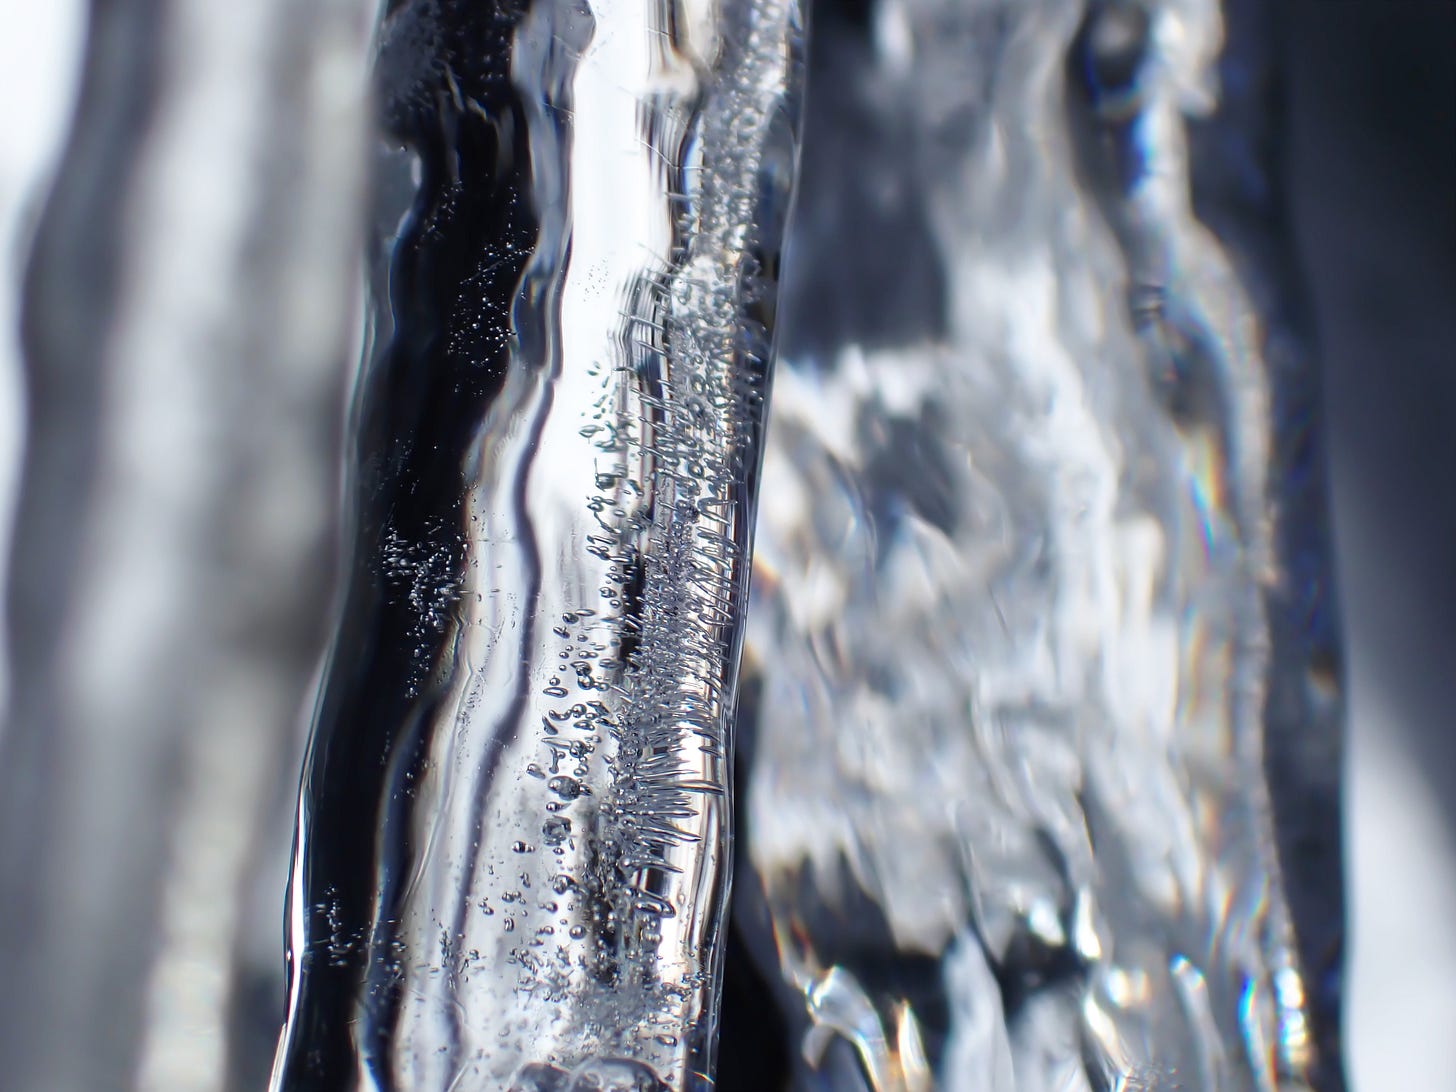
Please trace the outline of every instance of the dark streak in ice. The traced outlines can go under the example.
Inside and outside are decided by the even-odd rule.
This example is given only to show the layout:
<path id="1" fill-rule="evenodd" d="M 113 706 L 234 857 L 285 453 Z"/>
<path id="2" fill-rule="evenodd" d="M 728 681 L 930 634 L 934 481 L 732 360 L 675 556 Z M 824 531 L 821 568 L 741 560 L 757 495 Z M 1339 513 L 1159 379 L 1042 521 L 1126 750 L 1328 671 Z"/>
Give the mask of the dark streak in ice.
<path id="1" fill-rule="evenodd" d="M 385 1088 L 393 1062 L 390 1033 L 398 1014 L 396 955 L 390 951 L 392 923 L 413 881 L 418 842 L 405 823 L 428 743 L 425 731 L 439 708 L 438 664 L 458 625 L 450 591 L 462 581 L 470 530 L 461 502 L 463 465 L 477 425 L 503 384 L 510 359 L 505 324 L 539 229 L 532 204 L 527 113 L 510 79 L 509 57 L 497 44 L 525 11 L 510 2 L 475 4 L 421 1 L 394 6 L 382 29 L 379 67 L 386 130 L 418 155 L 421 179 L 412 210 L 394 252 L 387 291 L 395 335 L 370 362 L 360 382 L 356 448 L 359 469 L 351 489 L 356 548 L 344 611 L 319 709 L 305 787 L 304 837 L 313 847 L 301 878 L 309 916 L 305 940 L 291 955 L 310 964 L 299 982 L 288 1087 L 324 1087 L 352 1068 L 356 1050 Z M 402 561 L 427 581 L 414 595 L 381 578 Z M 364 1042 L 354 1042 L 354 1023 L 338 1016 L 357 1007 Z M 326 961 L 313 951 L 344 937 Z M 365 995 L 354 998 L 359 980 L 369 982 Z"/>
<path id="2" fill-rule="evenodd" d="M 418 157 L 382 156 L 381 226 L 406 165 L 420 174 L 412 210 L 393 239 L 387 299 L 377 284 L 354 427 L 350 584 L 318 712 L 302 793 L 294 879 L 290 1015 L 274 1076 L 277 1088 L 331 1088 L 364 1074 L 381 1089 L 610 1081 L 698 1090 L 712 1072 L 731 806 L 727 768 L 781 235 L 796 158 L 797 10 L 784 0 L 733 3 L 541 0 L 521 7 L 420 1 L 392 8 L 381 31 L 378 70 L 385 130 Z"/>

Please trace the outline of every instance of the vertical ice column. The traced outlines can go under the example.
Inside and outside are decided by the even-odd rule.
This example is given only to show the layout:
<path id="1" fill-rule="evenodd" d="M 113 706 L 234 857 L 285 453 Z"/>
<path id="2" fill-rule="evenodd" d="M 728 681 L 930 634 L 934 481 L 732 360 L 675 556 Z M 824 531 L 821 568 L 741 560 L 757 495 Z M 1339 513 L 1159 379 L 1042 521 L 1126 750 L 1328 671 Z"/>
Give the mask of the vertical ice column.
<path id="1" fill-rule="evenodd" d="M 28 432 L 10 583 L 11 708 L 0 745 L 0 1081 L 14 1092 L 133 1089 L 209 1090 L 226 1088 L 229 1064 L 246 1060 L 229 1024 L 248 1004 L 243 910 L 263 831 L 297 748 L 298 711 L 323 645 L 336 486 L 338 423 L 359 248 L 369 10 L 359 0 L 127 1 L 93 4 L 78 113 L 33 249 L 24 302 Z"/>
<path id="2" fill-rule="evenodd" d="M 397 4 L 381 27 L 378 72 L 386 133 L 380 221 L 388 226 L 390 193 L 415 189 L 401 226 L 384 228 L 371 338 L 353 423 L 349 584 L 304 775 L 292 892 L 290 1009 L 274 1072 L 277 1089 L 700 1089 L 711 1085 L 729 842 L 732 720 L 781 233 L 796 154 L 794 99 L 800 18 L 793 0 L 556 0 L 416 3 Z"/>
<path id="3" fill-rule="evenodd" d="M 1340 701 L 1312 373 L 1292 325 L 1276 183 L 1268 167 L 1268 44 L 1252 6 L 1196 0 L 880 0 L 866 8 L 816 10 L 801 193 L 784 287 L 784 342 L 767 445 L 745 668 L 743 851 L 734 907 L 791 1023 L 799 1087 L 898 1092 L 1133 1088 L 1339 1089 L 1337 984 L 1340 892 L 1337 787 Z"/>

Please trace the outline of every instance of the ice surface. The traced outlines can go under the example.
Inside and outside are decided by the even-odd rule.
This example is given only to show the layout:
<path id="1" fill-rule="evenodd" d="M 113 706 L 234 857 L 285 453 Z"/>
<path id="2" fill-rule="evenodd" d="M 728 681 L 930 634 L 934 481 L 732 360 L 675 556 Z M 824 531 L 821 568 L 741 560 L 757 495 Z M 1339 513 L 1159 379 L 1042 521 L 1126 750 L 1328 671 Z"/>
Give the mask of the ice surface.
<path id="1" fill-rule="evenodd" d="M 389 0 L 374 26 L 378 122 L 362 363 L 349 422 L 345 582 L 304 776 L 291 892 L 289 1011 L 273 1074 L 276 1088 L 674 1092 L 713 1086 L 721 995 L 729 995 L 720 1088 L 864 1090 L 1339 1089 L 1339 658 L 1325 538 L 1317 400 L 1282 233 L 1269 7 L 1251 0 L 824 0 L 815 9 L 800 201 L 792 223 L 803 14 L 793 0 Z M 19 1090 L 253 1087 L 246 1022 L 271 980 L 256 969 L 263 848 L 294 773 L 292 719 L 325 625 L 337 407 L 363 196 L 365 2 L 94 4 L 79 112 L 25 278 L 28 439 L 11 593 L 15 697 L 0 742 L 0 1084 Z"/>
<path id="2" fill-rule="evenodd" d="M 770 925 L 754 946 L 800 1039 L 801 1082 L 832 1069 L 836 1037 L 856 1053 L 863 1077 L 829 1086 L 895 1090 L 1339 1087 L 1333 983 L 1338 945 L 1338 689 L 1320 495 L 1308 418 L 1313 376 L 1292 347 L 1266 209 L 1226 178 L 1228 155 L 1260 152 L 1257 26 L 1199 0 L 1133 3 L 882 0 L 862 23 L 832 15 L 816 23 L 799 217 L 791 234 L 784 327 L 766 455 L 746 659 L 744 905 L 762 904 Z M 1226 32 L 1243 52 L 1219 68 Z"/>
<path id="3" fill-rule="evenodd" d="M 364 1086 L 407 1089 L 554 1087 L 651 1092 L 711 1085 L 729 853 L 729 722 L 734 703 L 779 243 L 792 178 L 799 11 L 786 0 L 661 5 L 640 0 L 498 4 L 398 4 L 381 26 L 379 72 L 388 141 L 382 222 L 389 224 L 390 163 L 412 204 L 379 262 L 372 339 L 356 410 L 351 581 L 305 774 L 293 895 L 291 1008 L 274 1078 L 279 1088 Z"/>

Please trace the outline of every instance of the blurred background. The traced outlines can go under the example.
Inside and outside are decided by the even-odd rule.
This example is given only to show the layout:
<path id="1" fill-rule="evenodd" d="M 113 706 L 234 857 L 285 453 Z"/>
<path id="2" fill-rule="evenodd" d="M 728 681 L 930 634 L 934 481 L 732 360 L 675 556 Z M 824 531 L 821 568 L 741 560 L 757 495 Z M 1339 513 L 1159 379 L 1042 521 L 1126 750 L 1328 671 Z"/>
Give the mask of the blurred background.
<path id="1" fill-rule="evenodd" d="M 1351 933 L 1347 1019 L 1348 1065 L 1355 1088 L 1442 1092 L 1456 1081 L 1456 886 L 1456 477 L 1456 4 L 1449 0 L 1269 0 L 1287 6 L 1287 161 L 1289 197 L 1322 359 L 1333 468 L 1335 528 L 1346 624 L 1350 727 L 1347 757 L 1347 835 Z M 0 2 L 0 319 L 0 541 L 8 541 L 21 436 L 17 285 L 74 102 L 85 16 L 80 0 Z M 276 907 L 260 909 L 260 935 L 281 937 L 282 890 Z M 287 858 L 286 824 L 278 824 L 277 858 Z"/>
<path id="2" fill-rule="evenodd" d="M 1401 0 L 1297 0 L 1290 4 L 1290 198 L 1324 366 L 1333 476 L 1336 539 L 1346 621 L 1350 727 L 1346 764 L 1351 943 L 1346 1024 L 1351 1076 L 1361 1090 L 1456 1088 L 1456 934 L 1443 925 L 1456 910 L 1456 730 L 1456 431 L 1456 3 Z"/>

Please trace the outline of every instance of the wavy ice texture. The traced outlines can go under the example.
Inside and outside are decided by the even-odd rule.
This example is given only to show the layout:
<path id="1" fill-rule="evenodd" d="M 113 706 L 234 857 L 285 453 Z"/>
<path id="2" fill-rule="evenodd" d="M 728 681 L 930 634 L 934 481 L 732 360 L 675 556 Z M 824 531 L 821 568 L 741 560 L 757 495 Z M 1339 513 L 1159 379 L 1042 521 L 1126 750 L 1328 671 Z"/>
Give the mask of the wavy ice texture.
<path id="1" fill-rule="evenodd" d="M 796 1087 L 879 1092 L 1338 1088 L 1339 842 L 1337 799 L 1340 703 L 1311 369 L 1294 330 L 1269 146 L 1268 32 L 1255 5 L 1200 0 L 879 0 L 866 8 L 816 7 L 801 190 L 786 263 L 783 333 L 765 461 L 744 679 L 742 844 L 734 915 L 777 992 L 792 1035 Z"/>
<path id="2" fill-rule="evenodd" d="M 368 333 L 351 430 L 348 579 L 305 772 L 291 894 L 289 1015 L 273 1068 L 275 1088 L 683 1092 L 712 1086 L 720 988 L 752 970 L 724 957 L 731 835 L 739 837 L 733 928 L 778 997 L 725 1039 L 735 1065 L 789 1037 L 795 1088 L 880 1092 L 1118 1089 L 1339 1089 L 1339 657 L 1328 571 L 1315 387 L 1294 304 L 1271 156 L 1270 38 L 1261 0 L 824 0 L 818 11 L 802 200 L 779 302 L 779 248 L 797 154 L 798 8 L 789 0 L 391 0 L 378 27 L 376 74 L 387 146 L 377 156 Z M 251 1087 L 247 1017 L 266 988 L 252 931 L 265 829 L 325 610 L 333 435 L 361 192 L 364 0 L 127 0 L 94 5 L 78 118 L 37 236 L 24 300 L 30 431 L 13 562 L 14 698 L 0 742 L 0 1067 L 7 1090 Z M 767 440 L 763 414 L 777 303 L 788 346 Z M 731 807 L 739 648 L 749 638 L 737 775 L 748 806 Z M 767 450 L 754 602 L 745 601 L 760 453 Z"/>
<path id="3" fill-rule="evenodd" d="M 730 831 L 728 729 L 734 704 L 781 226 L 797 151 L 793 100 L 800 16 L 792 0 L 415 1 L 393 5 L 380 28 L 378 70 L 386 132 L 378 215 L 385 226 L 410 204 L 378 255 L 370 344 L 355 411 L 350 582 L 305 769 L 292 895 L 290 1007 L 273 1079 L 279 1089 L 687 1090 L 711 1087 Z"/>

